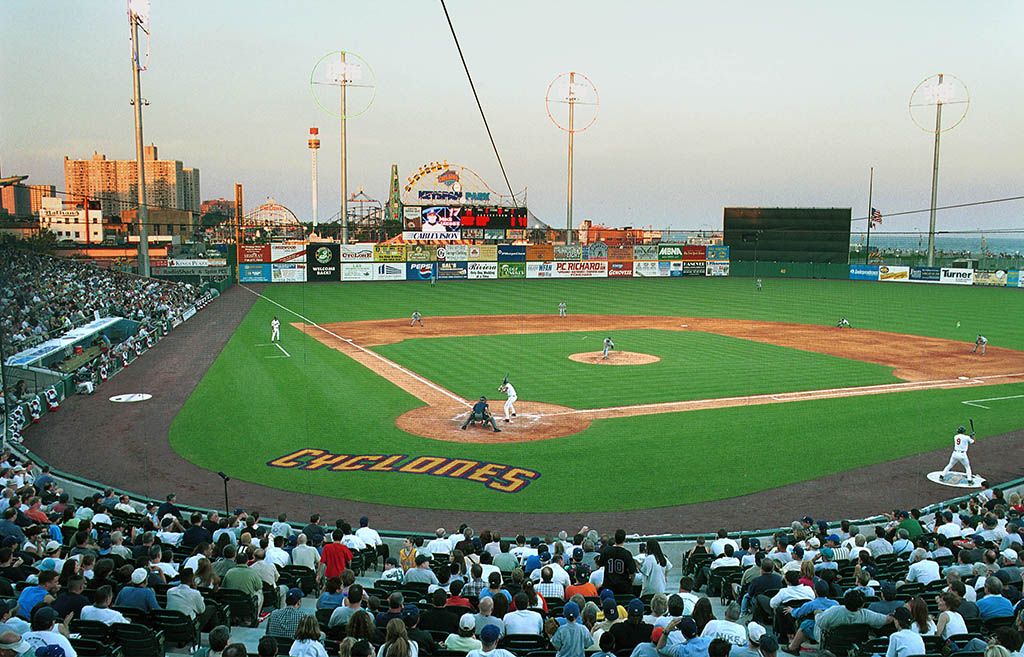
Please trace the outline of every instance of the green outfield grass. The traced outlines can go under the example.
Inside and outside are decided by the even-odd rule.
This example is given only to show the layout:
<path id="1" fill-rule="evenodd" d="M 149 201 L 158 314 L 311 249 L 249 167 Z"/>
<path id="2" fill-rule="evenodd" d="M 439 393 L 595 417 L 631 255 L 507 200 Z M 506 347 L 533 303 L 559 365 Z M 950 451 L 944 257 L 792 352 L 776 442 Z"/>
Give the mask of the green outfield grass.
<path id="1" fill-rule="evenodd" d="M 960 405 L 963 400 L 1024 394 L 1024 384 L 953 390 L 928 391 L 602 420 L 575 436 L 529 443 L 482 445 L 439 442 L 406 434 L 395 427 L 393 419 L 421 402 L 336 351 L 291 327 L 290 310 L 322 323 L 409 315 L 416 307 L 427 316 L 467 314 L 552 312 L 563 297 L 572 312 L 737 317 L 831 325 L 842 314 L 856 326 L 965 340 L 983 331 L 993 345 L 1024 349 L 1024 293 L 1014 290 L 835 281 L 769 280 L 759 295 L 749 279 L 699 280 L 637 280 L 617 281 L 488 281 L 440 284 L 434 289 L 418 284 L 321 284 L 267 286 L 266 296 L 289 310 L 260 299 L 175 418 L 169 438 L 174 450 L 202 467 L 281 489 L 381 503 L 448 509 L 536 512 L 598 511 L 654 507 L 730 497 L 948 446 L 952 429 L 970 412 L 979 419 L 979 438 L 1024 427 L 1024 399 L 1008 400 L 980 410 Z M 498 493 L 475 482 L 422 475 L 363 472 L 309 471 L 268 467 L 267 462 L 306 446 L 347 454 L 406 454 L 485 460 L 537 470 L 543 475 L 518 494 Z M 281 317 L 283 343 L 292 358 L 276 358 L 276 348 L 255 346 L 268 343 L 270 318 Z M 615 495 L 586 495 L 585 482 L 615 482 Z M 786 349 L 782 367 L 764 368 L 780 383 L 798 352 Z M 758 344 L 750 370 L 776 357 L 773 347 Z M 453 339 L 420 342 L 452 343 L 441 351 L 441 365 L 460 353 Z M 713 349 L 733 339 L 684 333 Z M 658 331 L 637 331 L 626 340 L 661 339 Z M 515 352 L 513 341 L 508 357 L 528 361 L 532 355 Z M 696 387 L 684 375 L 678 382 L 681 391 Z M 489 371 L 479 373 L 491 388 L 496 386 Z M 538 385 L 558 387 L 539 375 Z M 875 436 L 865 427 L 885 427 Z M 648 366 L 623 370 L 650 371 Z M 533 390 L 533 381 L 519 384 Z"/>
<path id="2" fill-rule="evenodd" d="M 576 408 L 600 408 L 613 406 L 879 384 L 899 381 L 889 367 L 719 335 L 694 331 L 629 330 L 610 333 L 618 349 L 657 355 L 662 361 L 647 365 L 606 367 L 572 361 L 567 357 L 574 353 L 600 350 L 604 334 L 574 332 L 551 334 L 497 335 L 435 339 L 413 339 L 373 348 L 377 352 L 470 400 L 482 395 L 492 396 L 506 372 L 516 387 L 520 399 L 551 403 Z"/>

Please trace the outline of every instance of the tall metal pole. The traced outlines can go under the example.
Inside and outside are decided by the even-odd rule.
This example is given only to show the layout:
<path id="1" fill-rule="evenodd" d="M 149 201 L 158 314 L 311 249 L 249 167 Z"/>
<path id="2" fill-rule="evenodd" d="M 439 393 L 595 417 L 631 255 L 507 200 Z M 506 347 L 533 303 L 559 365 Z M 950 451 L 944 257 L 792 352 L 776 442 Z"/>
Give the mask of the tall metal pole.
<path id="1" fill-rule="evenodd" d="M 574 129 L 574 112 L 575 96 L 573 88 L 575 75 L 574 71 L 569 73 L 568 98 L 569 111 L 568 116 L 569 125 L 568 134 L 568 177 L 567 200 L 567 221 L 566 244 L 572 244 L 573 211 L 572 209 L 573 201 L 573 151 Z"/>
<path id="2" fill-rule="evenodd" d="M 869 180 L 869 192 L 868 213 L 867 236 L 866 242 L 865 264 L 869 264 L 870 252 L 870 236 L 873 219 L 872 195 L 873 191 L 873 168 L 871 166 Z"/>
<path id="3" fill-rule="evenodd" d="M 234 223 L 236 251 L 236 282 L 240 282 L 241 240 L 241 223 L 243 208 L 243 189 L 241 183 L 235 183 L 235 210 Z"/>
<path id="4" fill-rule="evenodd" d="M 129 10 L 131 29 L 133 92 L 133 99 L 135 123 L 135 134 L 136 148 L 138 197 L 137 214 L 139 226 L 139 242 L 138 253 L 139 275 L 144 276 L 150 276 L 150 270 L 148 239 L 148 203 L 145 179 L 141 87 L 139 60 L 138 27 L 139 17 Z"/>
<path id="5" fill-rule="evenodd" d="M 348 76 L 346 65 L 346 53 L 341 51 L 340 111 L 341 171 L 341 244 L 348 244 L 348 219 L 347 215 L 348 205 L 347 182 L 347 143 L 346 120 L 346 108 Z"/>
<path id="6" fill-rule="evenodd" d="M 939 162 L 941 127 L 942 102 L 941 95 L 937 95 L 936 104 L 936 123 L 934 135 L 934 148 L 929 229 L 928 242 L 928 267 L 934 266 L 937 193 Z M 938 88 L 943 84 L 943 74 L 939 73 L 938 78 Z"/>
<path id="7" fill-rule="evenodd" d="M 320 147 L 320 141 L 318 137 L 318 128 L 310 127 L 310 137 L 308 141 L 308 146 L 311 151 L 311 171 L 312 183 L 311 187 L 312 201 L 312 231 L 316 234 L 318 223 L 318 181 L 317 154 Z"/>

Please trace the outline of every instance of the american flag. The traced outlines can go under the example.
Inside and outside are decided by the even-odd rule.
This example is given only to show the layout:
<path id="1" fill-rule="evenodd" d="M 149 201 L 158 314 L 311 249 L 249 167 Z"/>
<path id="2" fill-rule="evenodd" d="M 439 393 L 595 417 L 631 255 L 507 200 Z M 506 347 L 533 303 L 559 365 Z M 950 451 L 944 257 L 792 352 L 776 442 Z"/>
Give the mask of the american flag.
<path id="1" fill-rule="evenodd" d="M 871 213 L 870 220 L 872 227 L 876 226 L 882 222 L 882 215 L 880 211 L 875 208 L 871 208 Z"/>

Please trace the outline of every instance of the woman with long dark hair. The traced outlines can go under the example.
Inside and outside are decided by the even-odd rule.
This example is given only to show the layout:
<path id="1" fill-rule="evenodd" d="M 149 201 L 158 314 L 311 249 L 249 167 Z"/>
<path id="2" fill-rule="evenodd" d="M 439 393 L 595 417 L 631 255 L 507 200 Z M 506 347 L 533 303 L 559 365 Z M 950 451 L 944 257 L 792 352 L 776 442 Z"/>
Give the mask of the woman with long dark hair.
<path id="1" fill-rule="evenodd" d="M 664 593 L 667 587 L 666 573 L 672 568 L 672 564 L 665 556 L 657 540 L 651 539 L 646 542 L 646 550 L 647 554 L 639 568 L 642 579 L 642 586 L 641 595 Z"/>
<path id="2" fill-rule="evenodd" d="M 704 628 L 710 621 L 715 620 L 710 600 L 706 596 L 698 600 L 693 609 L 692 616 L 697 626 L 698 635 L 703 632 Z"/>
<path id="3" fill-rule="evenodd" d="M 926 636 L 934 635 L 936 631 L 936 625 L 931 619 L 929 615 L 927 604 L 922 597 L 916 596 L 907 603 L 913 619 L 911 629 L 918 634 Z"/>

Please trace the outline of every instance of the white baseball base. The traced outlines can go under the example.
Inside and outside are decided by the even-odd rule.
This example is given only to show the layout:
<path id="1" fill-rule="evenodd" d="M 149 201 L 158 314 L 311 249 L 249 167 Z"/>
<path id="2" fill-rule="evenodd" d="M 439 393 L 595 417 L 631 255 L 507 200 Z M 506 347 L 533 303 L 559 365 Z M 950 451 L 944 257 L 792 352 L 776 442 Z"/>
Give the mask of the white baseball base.
<path id="1" fill-rule="evenodd" d="M 941 470 L 928 473 L 927 478 L 931 481 L 938 484 L 951 487 L 968 489 L 981 488 L 981 483 L 985 478 L 976 473 L 972 473 L 973 477 L 969 480 L 964 472 L 954 471 L 948 473 L 945 479 L 943 479 Z"/>

